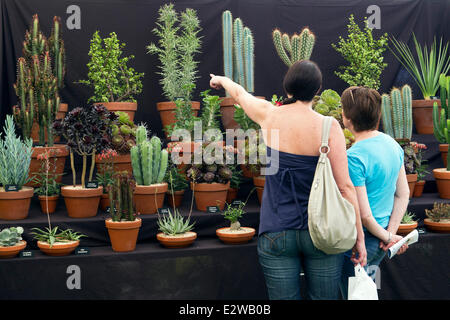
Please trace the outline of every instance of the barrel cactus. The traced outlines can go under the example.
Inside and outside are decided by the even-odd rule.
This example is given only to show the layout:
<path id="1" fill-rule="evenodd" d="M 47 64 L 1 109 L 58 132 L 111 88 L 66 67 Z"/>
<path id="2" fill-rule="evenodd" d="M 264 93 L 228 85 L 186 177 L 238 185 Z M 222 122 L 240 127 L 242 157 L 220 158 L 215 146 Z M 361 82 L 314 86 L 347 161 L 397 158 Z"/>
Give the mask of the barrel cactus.
<path id="1" fill-rule="evenodd" d="M 446 76 L 443 74 L 441 74 L 439 79 L 440 91 L 441 109 L 440 114 L 437 102 L 434 102 L 433 109 L 433 126 L 434 134 L 437 140 L 441 143 L 445 143 L 449 144 L 449 153 L 450 151 L 450 139 L 449 135 L 450 123 L 450 113 L 448 100 L 450 95 L 450 76 Z M 450 156 L 447 156 L 447 171 L 450 171 Z"/>
<path id="2" fill-rule="evenodd" d="M 299 34 L 294 33 L 294 35 L 290 36 L 286 33 L 282 34 L 280 30 L 276 29 L 272 32 L 272 36 L 275 47 L 278 54 L 282 61 L 289 67 L 297 61 L 310 59 L 315 42 L 315 36 L 308 28 L 304 28 Z"/>

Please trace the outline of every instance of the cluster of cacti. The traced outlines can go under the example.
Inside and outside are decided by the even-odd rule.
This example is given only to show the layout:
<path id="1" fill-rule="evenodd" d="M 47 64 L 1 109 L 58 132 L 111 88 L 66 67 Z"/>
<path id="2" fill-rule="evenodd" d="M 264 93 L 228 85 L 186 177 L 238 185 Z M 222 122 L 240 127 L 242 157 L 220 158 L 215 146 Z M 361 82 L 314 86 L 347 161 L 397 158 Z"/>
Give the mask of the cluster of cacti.
<path id="1" fill-rule="evenodd" d="M 61 34 L 61 21 L 60 17 L 55 16 L 53 19 L 53 25 L 50 38 L 48 42 L 53 65 L 53 73 L 57 80 L 57 85 L 59 89 L 64 88 L 64 78 L 66 70 L 65 67 L 65 49 Z"/>
<path id="2" fill-rule="evenodd" d="M 449 143 L 449 152 L 450 150 L 450 139 L 449 135 L 450 123 L 450 113 L 448 99 L 450 99 L 450 76 L 446 76 L 442 73 L 439 78 L 440 90 L 441 110 L 439 115 L 439 111 L 437 102 L 434 102 L 433 109 L 433 128 L 434 134 L 437 140 L 442 143 Z M 447 171 L 450 171 L 450 157 L 447 157 Z"/>
<path id="3" fill-rule="evenodd" d="M 426 216 L 430 219 L 435 222 L 439 222 L 442 220 L 450 220 L 450 204 L 446 203 L 440 203 L 436 202 L 433 206 L 433 209 L 429 210 L 430 209 L 425 209 Z"/>
<path id="4" fill-rule="evenodd" d="M 282 61 L 289 67 L 297 61 L 310 59 L 311 54 L 315 43 L 315 36 L 308 28 L 304 28 L 299 35 L 295 33 L 294 35 L 290 36 L 286 33 L 282 34 L 280 30 L 275 29 L 272 34 L 273 41 L 277 52 Z"/>
<path id="5" fill-rule="evenodd" d="M 108 192 L 110 204 L 110 211 L 111 217 L 113 221 L 135 221 L 135 212 L 133 200 L 133 196 L 135 183 L 134 181 L 127 172 L 121 172 L 114 175 L 113 179 L 113 183 L 108 186 Z"/>
<path id="6" fill-rule="evenodd" d="M 0 234 L 0 247 L 4 247 L 13 246 L 20 242 L 22 240 L 22 236 L 21 236 L 24 230 L 22 227 L 9 227 L 11 228 L 6 228 L 1 231 Z"/>
<path id="7" fill-rule="evenodd" d="M 165 149 L 162 150 L 161 141 L 157 136 L 153 136 L 149 141 L 147 130 L 142 124 L 136 130 L 136 145 L 131 148 L 131 157 L 133 172 L 137 185 L 150 185 L 160 183 L 164 180 L 168 165 L 168 151 Z"/>
<path id="8" fill-rule="evenodd" d="M 114 150 L 121 154 L 125 154 L 129 153 L 131 149 L 136 143 L 136 130 L 137 126 L 130 119 L 127 113 L 122 111 L 115 112 L 118 117 L 117 121 L 112 125 L 112 131 L 111 129 L 112 137 L 111 141 Z"/>
<path id="9" fill-rule="evenodd" d="M 241 19 L 239 18 L 233 19 L 231 12 L 227 10 L 222 13 L 222 21 L 224 68 L 224 75 L 238 83 L 245 88 L 248 92 L 253 93 L 254 91 L 254 41 L 252 33 L 248 27 L 244 27 Z"/>
<path id="10" fill-rule="evenodd" d="M 192 181 L 199 183 L 213 183 L 215 182 L 224 184 L 231 180 L 233 174 L 231 169 L 227 165 L 223 164 L 193 164 L 187 171 L 187 177 Z"/>
<path id="11" fill-rule="evenodd" d="M 410 140 L 412 135 L 412 95 L 410 86 L 404 85 L 401 89 L 393 88 L 389 94 L 382 94 L 382 119 L 384 132 L 392 137 L 396 139 L 401 139 Z"/>

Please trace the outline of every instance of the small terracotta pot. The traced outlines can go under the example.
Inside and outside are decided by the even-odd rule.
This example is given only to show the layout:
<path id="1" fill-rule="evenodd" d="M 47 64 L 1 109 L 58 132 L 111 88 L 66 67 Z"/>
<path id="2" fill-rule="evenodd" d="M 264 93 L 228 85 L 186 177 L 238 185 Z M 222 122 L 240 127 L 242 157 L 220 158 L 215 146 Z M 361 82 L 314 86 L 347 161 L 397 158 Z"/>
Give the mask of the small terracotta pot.
<path id="1" fill-rule="evenodd" d="M 417 174 L 407 174 L 407 179 L 410 192 L 409 198 L 412 198 L 415 186 L 417 179 Z"/>
<path id="2" fill-rule="evenodd" d="M 134 121 L 134 117 L 137 110 L 137 103 L 135 102 L 97 102 L 99 103 L 94 103 L 94 105 L 103 105 L 109 110 L 107 111 L 114 112 L 121 111 L 127 113 L 129 117 L 130 121 Z"/>
<path id="3" fill-rule="evenodd" d="M 238 189 L 234 188 L 230 188 L 229 190 L 228 188 L 227 196 L 227 200 L 226 198 L 227 203 L 230 203 L 234 201 L 237 197 Z"/>
<path id="4" fill-rule="evenodd" d="M 6 192 L 3 187 L 0 187 L 0 220 L 18 220 L 25 219 L 28 215 L 29 210 L 32 196 L 33 198 L 34 190 L 32 187 L 27 187 L 23 186 L 21 190 L 17 191 Z"/>
<path id="5" fill-rule="evenodd" d="M 432 116 L 433 106 L 434 102 L 437 102 L 439 107 L 439 113 L 440 111 L 440 100 L 439 99 L 435 100 L 412 100 L 412 104 L 413 122 L 415 125 L 418 134 L 433 134 L 433 120 Z"/>
<path id="6" fill-rule="evenodd" d="M 175 102 L 169 101 L 166 101 L 162 102 L 158 102 L 157 105 L 157 109 L 159 112 L 163 128 L 163 129 L 167 127 L 165 126 L 171 125 L 176 122 L 175 114 L 176 109 L 176 105 Z M 198 112 L 200 109 L 200 102 L 194 101 L 192 101 L 191 104 L 194 115 L 197 116 Z"/>
<path id="7" fill-rule="evenodd" d="M 157 240 L 164 246 L 168 248 L 181 248 L 186 247 L 190 245 L 194 242 L 198 235 L 194 232 L 186 232 L 186 233 L 182 235 L 172 236 L 166 235 L 163 233 L 158 233 L 157 236 Z"/>
<path id="8" fill-rule="evenodd" d="M 127 154 L 119 154 L 116 156 L 112 157 L 112 159 L 108 160 L 109 161 L 113 160 L 112 161 L 114 166 L 113 170 L 114 172 L 118 172 L 127 171 L 128 173 L 132 173 L 131 154 L 129 153 Z M 96 157 L 95 161 L 96 165 L 97 173 L 102 174 L 103 172 L 102 164 L 106 162 L 107 162 L 107 160 L 100 160 Z"/>
<path id="9" fill-rule="evenodd" d="M 252 171 L 248 165 L 242 164 L 241 165 L 242 173 L 244 177 L 248 178 L 252 178 L 255 177 L 260 176 L 260 170 Z"/>
<path id="10" fill-rule="evenodd" d="M 430 219 L 429 218 L 425 218 L 424 221 L 424 225 L 429 229 L 432 231 L 440 233 L 450 233 L 450 221 L 448 222 L 434 222 Z"/>
<path id="11" fill-rule="evenodd" d="M 32 147 L 32 156 L 30 164 L 29 174 L 30 179 L 33 179 L 40 170 L 41 164 L 41 160 L 38 160 L 38 156 L 48 151 L 52 150 L 55 154 L 51 156 L 49 161 L 50 167 L 49 172 L 53 172 L 56 165 L 55 175 L 57 174 L 56 182 L 61 183 L 62 179 L 62 175 L 64 172 L 66 158 L 69 154 L 69 150 L 66 145 L 63 144 L 59 145 L 55 145 L 52 147 Z M 25 185 L 35 187 L 38 185 L 32 181 L 30 181 Z M 54 158 L 56 158 L 56 163 L 54 162 Z"/>
<path id="12" fill-rule="evenodd" d="M 52 256 L 65 256 L 71 254 L 78 246 L 80 241 L 78 239 L 77 241 L 63 242 L 56 242 L 50 247 L 49 243 L 40 241 L 36 242 L 41 251 L 47 255 Z"/>
<path id="13" fill-rule="evenodd" d="M 220 105 L 221 119 L 224 129 L 236 129 L 240 128 L 239 124 L 234 120 L 234 115 L 235 109 L 234 105 L 238 103 L 231 97 L 222 97 Z M 256 96 L 256 98 L 262 99 L 266 98 L 261 96 Z"/>
<path id="14" fill-rule="evenodd" d="M 240 244 L 249 242 L 253 237 L 255 234 L 255 229 L 253 228 L 245 227 L 241 227 L 242 230 L 243 228 L 243 232 L 232 232 L 230 231 L 230 227 L 224 227 L 226 228 L 221 228 L 216 230 L 216 234 L 219 238 L 222 241 L 227 244 Z"/>
<path id="15" fill-rule="evenodd" d="M 441 154 L 441 157 L 443 162 L 443 166 L 446 167 L 447 167 L 447 158 L 448 148 L 448 144 L 439 144 L 439 150 Z"/>
<path id="16" fill-rule="evenodd" d="M 102 193 L 100 200 L 100 209 L 103 211 L 107 211 L 108 207 L 110 206 L 109 195 L 106 193 Z"/>
<path id="17" fill-rule="evenodd" d="M 265 181 L 265 177 L 263 176 L 258 176 L 253 178 L 254 185 L 256 188 L 258 198 L 260 205 L 262 202 L 262 198 L 264 189 Z"/>
<path id="18" fill-rule="evenodd" d="M 16 256 L 25 248 L 27 244 L 26 241 L 22 240 L 20 242 L 15 245 L 6 247 L 0 246 L 0 259 L 12 258 Z"/>
<path id="19" fill-rule="evenodd" d="M 420 180 L 422 181 L 417 181 L 415 185 L 414 190 L 413 197 L 421 197 L 422 195 L 425 183 L 425 180 Z"/>
<path id="20" fill-rule="evenodd" d="M 447 171 L 446 168 L 438 168 L 433 170 L 433 174 L 435 178 L 438 191 L 440 198 L 446 199 L 450 199 L 450 171 Z"/>
<path id="21" fill-rule="evenodd" d="M 159 208 L 162 208 L 164 201 L 165 194 L 168 189 L 168 183 L 160 183 L 147 186 L 141 185 L 136 185 L 134 192 L 134 200 L 136 208 L 136 212 L 140 214 L 155 214 Z"/>
<path id="22" fill-rule="evenodd" d="M 50 214 L 55 212 L 59 197 L 59 195 L 49 196 L 45 196 L 40 195 L 38 198 L 40 202 L 41 211 L 46 214 Z"/>
<path id="23" fill-rule="evenodd" d="M 166 198 L 169 205 L 169 207 L 173 208 L 173 207 L 177 208 L 181 207 L 182 202 L 184 197 L 185 190 L 182 190 L 178 191 L 174 191 L 173 196 L 172 198 L 172 193 L 169 191 L 166 192 L 167 197 Z"/>
<path id="24" fill-rule="evenodd" d="M 58 111 L 55 117 L 56 121 L 58 119 L 64 119 L 65 116 L 68 110 L 68 104 L 64 103 L 60 103 Z M 39 142 L 39 126 L 38 122 L 34 121 L 33 123 L 31 135 L 33 142 Z M 54 136 L 54 142 L 56 142 L 56 143 L 60 141 L 60 136 Z M 45 131 L 45 142 L 47 142 L 48 141 L 47 134 Z"/>
<path id="25" fill-rule="evenodd" d="M 72 218 L 87 218 L 96 216 L 97 214 L 101 196 L 103 193 L 103 187 L 101 186 L 95 189 L 82 188 L 80 184 L 75 187 L 71 186 L 65 186 L 61 188 L 61 194 L 64 198 L 65 203 L 67 210 L 68 216 Z"/>
<path id="26" fill-rule="evenodd" d="M 218 206 L 220 210 L 223 210 L 225 205 L 227 196 L 228 190 L 230 186 L 230 181 L 225 184 L 219 183 L 195 183 L 195 184 L 191 182 L 191 190 L 193 190 L 195 199 L 196 207 L 198 210 L 207 212 L 207 206 Z"/>
<path id="27" fill-rule="evenodd" d="M 139 230 L 142 224 L 142 220 L 140 218 L 136 218 L 136 220 L 132 221 L 125 221 L 115 222 L 110 219 L 105 220 L 105 224 L 107 228 L 111 243 L 113 251 L 120 252 L 125 252 L 134 251 L 136 246 Z"/>
<path id="28" fill-rule="evenodd" d="M 397 234 L 400 235 L 404 236 L 408 234 L 412 231 L 417 228 L 418 224 L 418 222 L 415 222 L 411 224 L 400 224 L 397 231 Z"/>

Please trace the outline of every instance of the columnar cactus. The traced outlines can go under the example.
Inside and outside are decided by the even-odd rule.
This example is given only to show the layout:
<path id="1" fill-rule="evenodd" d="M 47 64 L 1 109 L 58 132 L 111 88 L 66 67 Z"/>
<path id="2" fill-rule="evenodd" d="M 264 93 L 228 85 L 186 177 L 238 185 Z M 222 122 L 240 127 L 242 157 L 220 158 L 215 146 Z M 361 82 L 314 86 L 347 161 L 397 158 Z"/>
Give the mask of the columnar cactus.
<path id="1" fill-rule="evenodd" d="M 55 16 L 53 19 L 53 25 L 50 37 L 48 43 L 51 56 L 53 64 L 53 73 L 57 80 L 57 85 L 59 89 L 64 88 L 64 78 L 66 70 L 65 67 L 65 49 L 61 34 L 61 21 L 60 17 Z"/>
<path id="2" fill-rule="evenodd" d="M 244 27 L 242 20 L 238 17 L 233 21 L 231 11 L 227 10 L 222 13 L 223 52 L 224 50 L 224 75 L 240 84 L 249 92 L 254 93 L 254 41 L 252 33 L 248 27 Z"/>
<path id="3" fill-rule="evenodd" d="M 433 126 L 434 134 L 437 140 L 441 143 L 445 143 L 449 144 L 449 148 L 448 152 L 450 152 L 450 138 L 449 134 L 450 124 L 450 113 L 448 100 L 450 96 L 450 76 L 445 76 L 445 74 L 441 74 L 439 80 L 440 90 L 441 110 L 439 115 L 439 110 L 437 102 L 434 102 L 433 109 Z M 450 171 L 450 155 L 447 158 L 447 171 Z"/>
<path id="4" fill-rule="evenodd" d="M 275 29 L 272 34 L 274 44 L 277 52 L 280 57 L 285 64 L 289 67 L 297 61 L 302 60 L 310 59 L 315 42 L 315 36 L 308 28 L 304 28 L 301 32 L 300 35 L 296 34 L 290 36 L 286 33 L 282 34 L 280 30 Z"/>
<path id="5" fill-rule="evenodd" d="M 135 221 L 135 211 L 133 203 L 134 182 L 131 178 L 126 172 L 122 172 L 115 175 L 113 184 L 108 187 L 109 188 L 108 192 L 110 203 L 110 208 L 111 216 L 113 221 Z"/>
<path id="6" fill-rule="evenodd" d="M 382 112 L 383 128 L 385 133 L 396 139 L 403 139 L 410 140 L 412 135 L 412 95 L 410 86 L 404 85 L 401 89 L 395 88 L 391 89 L 390 95 L 386 94 L 382 94 Z"/>

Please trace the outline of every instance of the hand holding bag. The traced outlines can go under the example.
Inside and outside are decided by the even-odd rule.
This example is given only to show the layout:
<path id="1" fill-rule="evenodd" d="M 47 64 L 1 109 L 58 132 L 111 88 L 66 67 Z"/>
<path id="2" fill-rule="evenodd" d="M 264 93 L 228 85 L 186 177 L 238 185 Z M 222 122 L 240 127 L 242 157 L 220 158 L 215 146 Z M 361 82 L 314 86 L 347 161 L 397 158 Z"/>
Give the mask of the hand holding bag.
<path id="1" fill-rule="evenodd" d="M 378 300 L 377 287 L 375 283 L 372 278 L 368 276 L 364 268 L 363 269 L 359 263 L 355 268 L 355 277 L 348 277 L 348 300 Z"/>
<path id="2" fill-rule="evenodd" d="M 336 254 L 344 252 L 352 248 L 356 241 L 357 234 L 355 222 L 356 218 L 353 205 L 342 196 L 334 178 L 330 162 L 327 155 L 330 149 L 328 144 L 329 134 L 333 118 L 325 116 L 322 127 L 322 141 L 320 149 L 320 156 L 317 165 L 309 198 L 308 209 L 308 225 L 311 238 L 315 247 L 328 254 Z M 321 151 L 326 148 L 326 152 Z"/>

